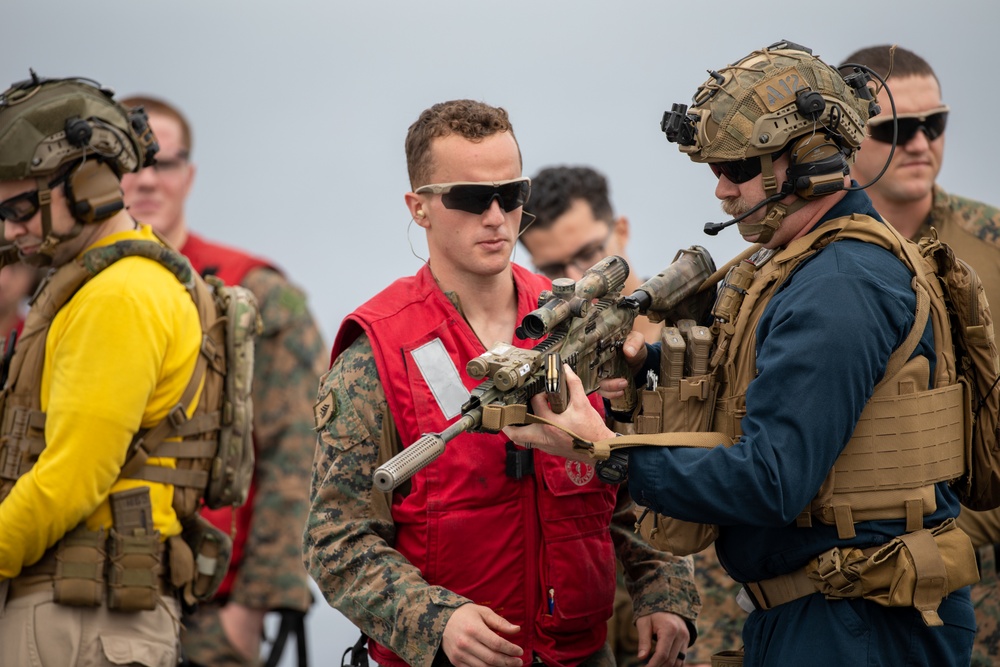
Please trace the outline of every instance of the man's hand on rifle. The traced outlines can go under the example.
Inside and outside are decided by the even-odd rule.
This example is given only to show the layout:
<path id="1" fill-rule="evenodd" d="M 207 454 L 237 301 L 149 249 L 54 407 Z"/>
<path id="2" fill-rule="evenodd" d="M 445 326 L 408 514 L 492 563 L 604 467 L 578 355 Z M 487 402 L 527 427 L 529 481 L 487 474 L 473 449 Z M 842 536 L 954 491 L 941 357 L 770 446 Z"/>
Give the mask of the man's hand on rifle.
<path id="1" fill-rule="evenodd" d="M 634 330 L 626 336 L 622 349 L 630 371 L 633 375 L 641 369 L 646 360 L 647 352 L 643 335 Z M 628 378 L 607 378 L 600 381 L 600 387 L 597 393 L 603 398 L 609 400 L 622 397 L 628 384 Z"/>
<path id="2" fill-rule="evenodd" d="M 584 390 L 582 382 L 567 364 L 563 368 L 568 388 L 569 398 L 568 408 L 560 414 L 553 412 L 546 401 L 544 394 L 537 394 L 532 399 L 532 409 L 534 414 L 575 433 L 580 437 L 592 441 L 616 436 L 605 424 L 604 419 L 591 404 Z M 525 426 L 508 426 L 503 428 L 503 432 L 515 443 L 525 447 L 531 447 L 572 460 L 593 463 L 593 459 L 585 451 L 576 449 L 571 436 L 563 430 L 544 424 L 534 424 Z"/>

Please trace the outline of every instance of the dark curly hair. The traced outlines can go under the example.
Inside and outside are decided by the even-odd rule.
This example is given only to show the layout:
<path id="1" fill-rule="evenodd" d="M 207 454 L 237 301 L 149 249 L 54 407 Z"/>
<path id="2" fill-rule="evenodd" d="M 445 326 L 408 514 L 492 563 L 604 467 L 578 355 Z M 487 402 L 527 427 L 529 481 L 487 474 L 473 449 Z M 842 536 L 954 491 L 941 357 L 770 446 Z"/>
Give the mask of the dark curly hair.
<path id="1" fill-rule="evenodd" d="M 533 223 L 527 216 L 522 218 L 521 227 L 522 233 L 530 225 L 530 229 L 543 229 L 548 227 L 571 207 L 575 200 L 582 199 L 589 204 L 596 219 L 603 221 L 610 225 L 613 221 L 614 215 L 609 195 L 609 186 L 605 176 L 592 168 L 584 166 L 552 166 L 541 169 L 532 179 L 531 194 L 526 209 L 536 217 Z"/>

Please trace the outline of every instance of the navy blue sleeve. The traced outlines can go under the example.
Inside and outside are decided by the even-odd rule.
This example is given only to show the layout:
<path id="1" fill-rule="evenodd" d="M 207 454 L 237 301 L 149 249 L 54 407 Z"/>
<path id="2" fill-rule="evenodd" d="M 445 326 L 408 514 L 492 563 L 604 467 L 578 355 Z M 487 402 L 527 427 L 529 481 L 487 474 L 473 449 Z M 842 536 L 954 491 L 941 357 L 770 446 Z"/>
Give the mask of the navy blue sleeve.
<path id="1" fill-rule="evenodd" d="M 891 352 L 903 341 L 912 326 L 915 301 L 907 268 L 886 250 L 856 241 L 835 242 L 801 266 L 769 303 L 757 328 L 757 377 L 750 383 L 747 395 L 747 416 L 742 419 L 743 438 L 730 448 L 639 448 L 631 450 L 629 488 L 636 501 L 663 514 L 690 521 L 725 525 L 784 526 L 791 523 L 816 493 L 849 438 L 863 408 L 883 374 Z M 928 336 L 917 352 L 927 353 Z"/>

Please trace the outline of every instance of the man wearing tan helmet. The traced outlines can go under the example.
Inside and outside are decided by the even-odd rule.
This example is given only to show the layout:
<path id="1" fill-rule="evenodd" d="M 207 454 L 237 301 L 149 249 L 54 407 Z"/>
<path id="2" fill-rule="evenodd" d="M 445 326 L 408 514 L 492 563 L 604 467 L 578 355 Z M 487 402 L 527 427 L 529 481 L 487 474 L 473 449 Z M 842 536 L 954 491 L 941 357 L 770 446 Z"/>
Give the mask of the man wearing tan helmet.
<path id="1" fill-rule="evenodd" d="M 975 626 L 967 586 L 977 578 L 971 542 L 955 524 L 960 502 L 949 481 L 965 473 L 963 389 L 956 374 L 950 330 L 933 327 L 927 312 L 943 313 L 944 301 L 913 276 L 924 267 L 907 242 L 882 220 L 868 197 L 846 174 L 875 107 L 864 71 L 842 75 L 802 46 L 783 40 L 717 71 L 697 90 L 691 107 L 675 104 L 662 123 L 668 138 L 694 161 L 707 164 L 718 178 L 715 194 L 745 240 L 762 244 L 738 260 L 721 286 L 710 331 L 714 338 L 709 374 L 681 378 L 680 400 L 656 387 L 664 408 L 647 422 L 663 423 L 660 432 L 615 439 L 582 397 L 574 379 L 569 409 L 557 416 L 539 399 L 533 403 L 536 414 L 570 429 L 597 454 L 626 452 L 632 499 L 651 510 L 642 532 L 655 541 L 697 550 L 714 540 L 722 566 L 744 586 L 740 604 L 750 612 L 743 629 L 743 665 L 968 665 Z M 550 425 L 505 428 L 514 442 L 530 441 L 543 450 L 573 455 L 574 439 Z M 938 407 L 916 433 L 900 428 L 919 402 L 929 400 Z M 625 347 L 655 373 L 667 351 L 630 342 Z M 673 414 L 699 418 L 700 428 L 672 428 Z M 951 462 L 937 470 L 923 462 L 943 459 L 946 447 Z M 609 380 L 604 387 L 609 396 L 623 383 Z M 729 224 L 708 226 L 714 233 Z"/>

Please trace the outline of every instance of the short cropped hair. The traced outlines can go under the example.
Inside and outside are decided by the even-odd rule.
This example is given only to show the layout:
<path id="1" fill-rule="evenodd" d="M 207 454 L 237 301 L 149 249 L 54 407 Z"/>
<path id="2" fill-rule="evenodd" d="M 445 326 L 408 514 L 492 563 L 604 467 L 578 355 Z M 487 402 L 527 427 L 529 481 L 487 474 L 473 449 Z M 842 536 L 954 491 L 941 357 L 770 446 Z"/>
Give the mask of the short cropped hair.
<path id="1" fill-rule="evenodd" d="M 522 218 L 521 231 L 528 229 L 544 229 L 549 227 L 572 206 L 575 200 L 585 200 L 590 206 L 595 218 L 611 226 L 614 216 L 609 194 L 609 187 L 606 177 L 595 169 L 585 166 L 551 166 L 542 169 L 532 179 L 531 195 L 526 209 L 535 216 L 534 222 L 526 216 Z"/>
<path id="2" fill-rule="evenodd" d="M 408 173 L 412 190 L 427 184 L 434 169 L 431 147 L 433 139 L 456 134 L 475 143 L 498 133 L 509 132 L 517 141 L 506 110 L 473 100 L 464 99 L 438 103 L 423 111 L 415 122 L 409 127 L 405 141 L 405 148 Z"/>
<path id="3" fill-rule="evenodd" d="M 861 64 L 870 68 L 884 78 L 889 75 L 891 66 L 891 77 L 902 78 L 913 76 L 932 76 L 937 80 L 936 74 L 928 62 L 910 50 L 897 46 L 890 58 L 890 51 L 892 45 L 884 44 L 861 49 L 849 55 L 840 66 L 841 71 L 847 63 Z M 888 82 L 891 90 L 891 78 Z"/>

